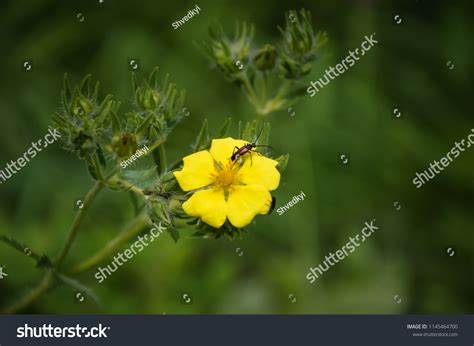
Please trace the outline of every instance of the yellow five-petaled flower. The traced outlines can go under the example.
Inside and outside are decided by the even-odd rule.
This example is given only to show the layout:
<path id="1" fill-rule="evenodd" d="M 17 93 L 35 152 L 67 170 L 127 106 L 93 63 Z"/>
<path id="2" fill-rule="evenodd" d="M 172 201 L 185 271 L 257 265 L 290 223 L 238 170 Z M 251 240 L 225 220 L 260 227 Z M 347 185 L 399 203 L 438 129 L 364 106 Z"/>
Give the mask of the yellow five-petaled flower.
<path id="1" fill-rule="evenodd" d="M 249 224 L 257 214 L 267 214 L 270 210 L 272 199 L 270 192 L 278 187 L 280 179 L 280 174 L 276 167 L 279 162 L 255 153 L 248 153 L 242 156 L 240 160 L 232 161 L 230 158 L 235 148 L 244 146 L 247 142 L 229 137 L 222 139 L 213 139 L 210 151 L 204 150 L 192 154 L 183 158 L 183 169 L 173 173 L 183 191 L 191 191 L 198 190 L 181 206 L 188 215 L 201 218 L 202 221 L 215 228 L 220 228 L 225 222 L 227 218 L 234 227 L 242 228 Z"/>

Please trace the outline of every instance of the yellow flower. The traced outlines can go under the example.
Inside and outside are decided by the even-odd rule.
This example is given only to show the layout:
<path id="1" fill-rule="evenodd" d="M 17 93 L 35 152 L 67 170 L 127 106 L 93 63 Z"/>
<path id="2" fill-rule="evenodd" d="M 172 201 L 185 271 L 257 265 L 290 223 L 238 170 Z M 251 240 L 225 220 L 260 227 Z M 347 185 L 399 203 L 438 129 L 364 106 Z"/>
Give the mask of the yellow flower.
<path id="1" fill-rule="evenodd" d="M 190 155 L 183 158 L 184 165 L 181 171 L 173 172 L 181 188 L 185 191 L 198 190 L 181 206 L 188 215 L 201 218 L 204 223 L 216 228 L 220 228 L 228 218 L 231 224 L 238 228 L 242 228 L 249 224 L 257 214 L 267 214 L 270 210 L 272 199 L 270 192 L 278 187 L 280 179 L 280 174 L 276 168 L 277 162 L 264 156 L 254 153 L 242 155 L 241 160 L 230 161 L 235 147 L 241 147 L 248 143 L 242 140 L 237 140 L 230 137 L 222 139 L 214 139 L 209 151 L 203 150 Z"/>

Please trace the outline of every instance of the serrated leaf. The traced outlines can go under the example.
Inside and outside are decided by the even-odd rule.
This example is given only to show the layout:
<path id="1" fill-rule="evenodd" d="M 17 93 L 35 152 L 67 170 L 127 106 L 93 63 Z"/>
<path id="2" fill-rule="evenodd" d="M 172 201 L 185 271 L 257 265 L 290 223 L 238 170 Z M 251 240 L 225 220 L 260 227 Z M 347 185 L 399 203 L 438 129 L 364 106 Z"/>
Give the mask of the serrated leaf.
<path id="1" fill-rule="evenodd" d="M 154 185 L 159 179 L 158 175 L 156 171 L 156 167 L 147 168 L 137 169 L 128 168 L 120 173 L 120 177 L 130 183 L 142 189 L 146 189 Z"/>

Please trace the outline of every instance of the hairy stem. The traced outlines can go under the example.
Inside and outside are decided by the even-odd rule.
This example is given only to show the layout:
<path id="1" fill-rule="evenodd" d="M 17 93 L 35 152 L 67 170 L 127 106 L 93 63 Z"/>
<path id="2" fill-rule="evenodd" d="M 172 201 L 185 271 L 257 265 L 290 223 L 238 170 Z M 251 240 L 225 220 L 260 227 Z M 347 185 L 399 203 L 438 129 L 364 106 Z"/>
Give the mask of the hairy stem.
<path id="1" fill-rule="evenodd" d="M 67 256 L 76 237 L 80 226 L 83 220 L 85 215 L 89 209 L 93 201 L 97 195 L 105 186 L 102 181 L 96 181 L 96 182 L 86 195 L 83 203 L 83 207 L 78 210 L 76 214 L 72 225 L 68 234 L 69 234 L 67 239 L 55 262 L 55 267 L 59 270 Z"/>
<path id="2" fill-rule="evenodd" d="M 143 156 L 146 156 L 153 152 L 153 151 L 164 143 L 166 139 L 166 137 L 161 137 L 161 138 L 153 143 L 149 151 L 144 154 Z"/>
<path id="3" fill-rule="evenodd" d="M 91 205 L 94 200 L 98 194 L 105 186 L 110 179 L 117 173 L 118 167 L 116 167 L 108 174 L 104 181 L 97 181 L 94 185 L 89 191 L 84 198 L 83 207 L 78 210 L 76 214 L 67 239 L 62 249 L 55 262 L 55 268 L 59 271 L 77 235 L 80 226 L 84 217 Z"/>
<path id="4" fill-rule="evenodd" d="M 76 275 L 99 263 L 110 254 L 116 251 L 119 247 L 139 233 L 143 228 L 147 226 L 150 222 L 146 214 L 144 213 L 131 222 L 127 228 L 116 237 L 109 242 L 104 248 L 94 255 L 80 264 L 73 270 L 71 271 L 71 275 Z M 9 314 L 13 314 L 25 309 L 49 291 L 55 284 L 55 269 L 49 268 L 47 271 L 41 282 L 32 290 L 11 305 L 6 308 L 2 313 Z"/>
<path id="5" fill-rule="evenodd" d="M 154 151 L 153 154 L 154 159 L 156 164 L 157 164 L 157 171 L 159 175 L 164 174 L 167 170 L 166 154 L 165 145 L 163 142 L 158 148 L 158 150 Z"/>
<path id="6" fill-rule="evenodd" d="M 117 176 L 111 177 L 108 181 L 110 184 L 115 185 L 122 187 L 126 190 L 129 190 L 134 192 L 142 196 L 144 195 L 143 190 L 137 186 L 132 184 L 125 180 L 124 180 Z"/>
<path id="7" fill-rule="evenodd" d="M 35 301 L 46 293 L 54 284 L 54 273 L 52 269 L 48 269 L 48 270 L 42 281 L 35 288 L 18 300 L 4 310 L 3 313 L 8 314 L 13 314 L 18 312 L 24 309 L 30 305 Z"/>
<path id="8" fill-rule="evenodd" d="M 109 256 L 114 253 L 124 244 L 141 232 L 144 228 L 150 224 L 150 221 L 146 213 L 143 213 L 136 218 L 119 234 L 114 238 L 109 241 L 104 247 L 95 254 L 89 258 L 85 260 L 73 269 L 70 273 L 70 275 L 76 275 L 82 272 L 87 270 L 96 265 Z"/>
<path id="9" fill-rule="evenodd" d="M 65 243 L 56 260 L 54 269 L 48 269 L 42 281 L 31 291 L 19 299 L 4 310 L 4 313 L 8 313 L 13 314 L 25 309 L 50 290 L 55 285 L 55 271 L 59 272 L 62 265 L 67 256 L 76 237 L 85 215 L 94 200 L 100 191 L 104 188 L 106 183 L 116 174 L 118 168 L 114 168 L 106 178 L 104 182 L 98 180 L 84 197 L 83 207 L 78 210 L 76 214 Z M 100 251 L 90 259 L 84 262 L 72 271 L 77 274 L 93 265 L 99 262 L 114 250 L 114 246 L 118 247 L 139 232 L 150 221 L 144 213 L 136 219 L 130 226 L 130 227 L 109 243 L 104 249 Z M 150 151 L 145 156 L 165 142 L 165 138 L 161 138 L 152 145 Z"/>

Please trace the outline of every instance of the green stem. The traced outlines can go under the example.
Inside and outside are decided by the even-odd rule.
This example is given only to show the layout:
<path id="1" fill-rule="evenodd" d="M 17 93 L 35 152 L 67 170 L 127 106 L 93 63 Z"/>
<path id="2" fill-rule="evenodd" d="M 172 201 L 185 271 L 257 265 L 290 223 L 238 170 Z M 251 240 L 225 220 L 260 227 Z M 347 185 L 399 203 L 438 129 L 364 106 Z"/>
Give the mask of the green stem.
<path id="1" fill-rule="evenodd" d="M 292 80 L 287 80 L 280 88 L 274 99 L 280 99 L 288 90 L 294 83 L 294 81 Z"/>
<path id="2" fill-rule="evenodd" d="M 159 176 L 167 171 L 166 153 L 165 146 L 163 142 L 158 148 L 158 150 L 154 152 L 153 153 L 154 158 L 156 163 L 157 163 L 157 169 Z"/>
<path id="3" fill-rule="evenodd" d="M 149 151 L 144 154 L 143 156 L 146 156 L 150 154 L 157 148 L 165 142 L 166 138 L 167 137 L 161 137 L 161 138 L 154 142 Z"/>
<path id="4" fill-rule="evenodd" d="M 264 116 L 274 111 L 279 110 L 282 105 L 283 103 L 284 105 L 284 99 L 286 92 L 290 89 L 294 82 L 292 81 L 286 81 L 279 89 L 276 95 L 271 99 L 267 101 L 263 107 L 264 108 L 261 107 L 257 108 L 257 120 L 261 120 Z"/>
<path id="5" fill-rule="evenodd" d="M 85 215 L 93 201 L 100 191 L 104 188 L 106 183 L 116 174 L 118 168 L 114 168 L 106 178 L 104 182 L 98 180 L 85 196 L 82 208 L 77 211 L 67 239 L 55 262 L 55 269 L 48 269 L 42 281 L 31 291 L 22 297 L 4 310 L 4 312 L 12 314 L 22 310 L 29 306 L 46 293 L 52 288 L 55 282 L 54 278 L 56 270 L 59 270 L 67 256 L 76 237 L 80 226 L 83 220 Z M 129 231 L 124 231 L 115 242 L 115 246 L 118 246 L 129 239 L 132 235 L 127 236 L 127 234 L 134 234 L 140 231 L 144 226 L 145 221 L 149 222 L 146 215 L 142 215 L 139 220 L 132 224 Z M 108 246 L 88 261 L 77 267 L 75 272 L 79 273 L 81 269 L 94 264 L 93 260 L 99 261 L 109 253 L 109 251 L 114 251 L 109 242 Z M 152 152 L 164 142 L 166 138 L 159 138 L 151 147 L 150 151 L 144 155 L 147 155 Z M 141 225 L 140 229 L 137 228 Z"/>
<path id="6" fill-rule="evenodd" d="M 135 185 L 132 184 L 125 180 L 124 180 L 117 176 L 114 176 L 107 181 L 111 184 L 115 186 L 116 185 L 122 187 L 126 190 L 130 190 L 142 196 L 144 196 L 144 194 L 143 190 Z"/>
<path id="7" fill-rule="evenodd" d="M 97 195 L 105 186 L 102 181 L 97 181 L 92 188 L 86 195 L 83 203 L 83 207 L 77 211 L 72 225 L 68 234 L 69 234 L 67 239 L 55 262 L 55 266 L 59 271 L 66 257 L 69 252 L 74 241 L 76 237 L 80 226 L 83 220 L 85 215 L 89 209 L 91 204 Z"/>
<path id="8" fill-rule="evenodd" d="M 27 307 L 48 291 L 54 285 L 54 272 L 59 270 L 67 256 L 76 237 L 80 226 L 81 225 L 85 215 L 98 193 L 105 187 L 105 183 L 101 181 L 97 181 L 84 197 L 83 207 L 77 211 L 72 225 L 69 231 L 66 241 L 57 257 L 54 269 L 48 269 L 42 281 L 38 285 L 37 287 L 14 303 L 6 309 L 6 313 L 14 313 Z M 106 183 L 116 172 L 118 168 L 114 168 L 106 178 L 105 181 Z"/>
<path id="9" fill-rule="evenodd" d="M 15 302 L 4 310 L 3 313 L 8 314 L 13 314 L 24 309 L 30 305 L 35 301 L 46 293 L 53 286 L 54 282 L 54 273 L 52 269 L 48 269 L 46 274 L 40 284 L 27 294 L 17 301 Z"/>
<path id="10" fill-rule="evenodd" d="M 266 71 L 263 71 L 262 74 L 263 82 L 262 99 L 262 104 L 265 103 L 267 97 L 268 83 L 268 76 Z"/>
<path id="11" fill-rule="evenodd" d="M 92 267 L 98 264 L 115 252 L 117 252 L 120 247 L 131 239 L 135 237 L 142 231 L 144 227 L 148 226 L 150 223 L 149 219 L 146 213 L 143 213 L 131 222 L 129 224 L 123 231 L 114 238 L 107 243 L 104 247 L 95 254 L 82 262 L 73 269 L 68 275 L 76 275 L 91 268 Z"/>
<path id="12" fill-rule="evenodd" d="M 116 237 L 109 242 L 105 247 L 93 256 L 79 264 L 71 273 L 72 275 L 76 275 L 102 261 L 106 257 L 117 250 L 123 244 L 135 236 L 145 227 L 149 224 L 149 220 L 146 214 L 142 214 L 131 222 L 127 228 Z M 48 269 L 43 279 L 34 289 L 5 309 L 2 313 L 9 314 L 14 314 L 26 308 L 49 291 L 55 285 L 55 269 Z"/>
<path id="13" fill-rule="evenodd" d="M 247 75 L 244 74 L 241 80 L 243 81 L 245 89 L 246 89 L 248 97 L 249 97 L 250 101 L 254 107 L 258 108 L 259 106 L 258 98 L 255 92 L 248 79 Z"/>

